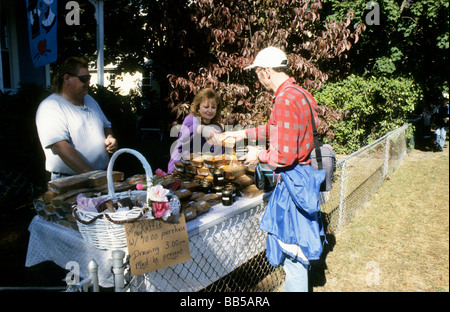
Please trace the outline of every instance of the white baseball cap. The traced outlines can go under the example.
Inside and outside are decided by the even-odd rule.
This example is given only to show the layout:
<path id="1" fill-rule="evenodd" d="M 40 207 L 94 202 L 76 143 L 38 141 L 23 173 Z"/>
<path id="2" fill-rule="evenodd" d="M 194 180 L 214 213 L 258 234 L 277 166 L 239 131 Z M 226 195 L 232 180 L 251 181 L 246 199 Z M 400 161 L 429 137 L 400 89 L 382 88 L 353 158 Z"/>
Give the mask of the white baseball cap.
<path id="1" fill-rule="evenodd" d="M 243 69 L 251 69 L 257 67 L 271 68 L 282 67 L 287 67 L 288 61 L 286 54 L 278 48 L 273 47 L 269 47 L 260 51 L 257 55 L 252 65 L 246 67 Z"/>

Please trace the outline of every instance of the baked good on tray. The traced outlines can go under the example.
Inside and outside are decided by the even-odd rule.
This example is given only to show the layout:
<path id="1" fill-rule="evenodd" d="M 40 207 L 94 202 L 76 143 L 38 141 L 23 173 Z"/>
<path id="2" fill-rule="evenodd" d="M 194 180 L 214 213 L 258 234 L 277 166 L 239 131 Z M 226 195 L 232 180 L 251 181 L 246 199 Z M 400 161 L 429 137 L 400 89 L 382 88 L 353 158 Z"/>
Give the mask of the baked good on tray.
<path id="1" fill-rule="evenodd" d="M 193 154 L 192 156 L 191 165 L 195 167 L 199 167 L 199 168 L 203 167 L 203 158 L 200 156 Z"/>
<path id="2" fill-rule="evenodd" d="M 255 184 L 253 184 L 245 188 L 241 191 L 246 197 L 251 198 L 255 197 L 264 193 L 264 190 L 259 190 Z"/>
<path id="3" fill-rule="evenodd" d="M 234 181 L 234 182 L 238 187 L 239 189 L 243 189 L 255 183 L 253 178 L 248 176 L 249 175 L 244 174 L 244 175 L 237 177 Z"/>
<path id="4" fill-rule="evenodd" d="M 237 178 L 245 174 L 245 168 L 247 168 L 243 165 L 226 165 L 228 166 L 223 166 L 222 168 L 224 172 L 225 179 L 232 180 Z"/>

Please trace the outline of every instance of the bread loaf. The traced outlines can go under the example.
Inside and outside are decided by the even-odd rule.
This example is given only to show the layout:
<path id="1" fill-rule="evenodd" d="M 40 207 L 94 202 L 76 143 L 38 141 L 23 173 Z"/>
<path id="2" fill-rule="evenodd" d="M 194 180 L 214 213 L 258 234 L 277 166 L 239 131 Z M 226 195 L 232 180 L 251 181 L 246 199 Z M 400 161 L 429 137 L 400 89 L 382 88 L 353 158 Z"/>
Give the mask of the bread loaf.
<path id="1" fill-rule="evenodd" d="M 189 199 L 194 200 L 196 200 L 203 197 L 204 195 L 205 197 L 205 193 L 203 192 L 193 192 L 191 198 Z"/>
<path id="2" fill-rule="evenodd" d="M 204 155 L 203 158 L 203 163 L 205 167 L 210 168 L 215 168 L 215 157 L 212 155 Z"/>
<path id="3" fill-rule="evenodd" d="M 75 198 L 75 202 L 76 200 L 76 196 L 81 193 L 85 193 L 91 191 L 91 189 L 89 188 L 76 188 L 78 189 L 73 189 L 57 196 L 56 196 L 52 198 L 51 202 L 54 207 L 58 207 L 62 205 L 63 203 L 68 202 L 70 203 L 74 201 L 70 200 L 70 198 Z"/>
<path id="4" fill-rule="evenodd" d="M 42 196 L 42 200 L 46 203 L 51 203 L 51 201 L 54 197 L 58 196 L 58 194 L 54 192 L 50 191 L 46 191 Z"/>
<path id="5" fill-rule="evenodd" d="M 196 210 L 197 214 L 197 215 L 201 215 L 209 211 L 211 207 L 209 203 L 205 201 L 196 201 L 198 202 L 194 202 L 194 204 L 193 204 Z"/>
<path id="6" fill-rule="evenodd" d="M 197 216 L 197 212 L 195 206 L 191 205 L 187 205 L 187 206 L 183 208 L 182 212 L 185 216 L 185 220 L 188 221 L 195 219 Z"/>
<path id="7" fill-rule="evenodd" d="M 192 196 L 192 192 L 188 189 L 184 188 L 185 189 L 181 189 L 174 192 L 174 196 L 175 194 L 180 200 L 184 200 L 188 199 Z"/>
<path id="8" fill-rule="evenodd" d="M 176 170 L 180 172 L 185 172 L 185 167 L 186 165 L 182 162 L 181 161 L 174 164 Z"/>
<path id="9" fill-rule="evenodd" d="M 208 168 L 204 166 L 205 167 L 197 168 L 197 174 L 204 177 L 204 176 L 208 176 L 210 173 L 210 172 L 209 168 Z"/>
<path id="10" fill-rule="evenodd" d="M 138 184 L 139 183 L 146 183 L 146 174 L 136 174 L 126 179 L 124 182 L 134 185 Z"/>
<path id="11" fill-rule="evenodd" d="M 171 176 L 166 176 L 161 180 L 159 184 L 160 184 L 166 189 L 170 189 L 173 184 L 174 184 L 177 179 L 175 177 Z"/>
<path id="12" fill-rule="evenodd" d="M 181 160 L 182 162 L 187 165 L 191 165 L 191 161 L 193 158 L 193 154 L 188 154 L 183 156 L 182 155 Z"/>
<path id="13" fill-rule="evenodd" d="M 115 193 L 127 191 L 127 190 L 135 188 L 135 185 L 127 183 L 128 182 L 114 182 L 113 184 L 113 188 Z M 91 189 L 104 194 L 108 194 L 108 186 L 109 185 L 105 184 L 93 188 Z"/>
<path id="14" fill-rule="evenodd" d="M 237 178 L 245 174 L 245 166 L 243 165 L 228 165 L 221 168 L 225 171 L 224 172 L 225 179 L 232 180 Z"/>
<path id="15" fill-rule="evenodd" d="M 216 168 L 224 166 L 229 165 L 232 158 L 231 156 L 227 155 L 219 155 L 214 157 L 215 166 Z"/>
<path id="16" fill-rule="evenodd" d="M 196 175 L 197 173 L 197 167 L 191 165 L 187 165 L 185 168 L 186 173 L 193 174 L 191 175 Z"/>
<path id="17" fill-rule="evenodd" d="M 246 197 L 251 198 L 255 197 L 264 193 L 264 190 L 260 190 L 255 186 L 257 185 L 253 184 L 243 189 L 242 192 Z"/>
<path id="18" fill-rule="evenodd" d="M 105 171 L 100 171 L 89 175 L 90 183 L 90 187 L 95 187 L 107 184 L 107 172 Z M 124 172 L 114 171 L 112 173 L 112 178 L 113 182 L 119 182 L 124 180 Z"/>
<path id="19" fill-rule="evenodd" d="M 255 173 L 256 167 L 256 165 L 248 165 L 250 166 L 246 167 L 246 175 L 247 175 L 253 178 Z"/>
<path id="20" fill-rule="evenodd" d="M 63 178 L 52 180 L 48 182 L 48 190 L 49 190 L 57 194 L 61 194 L 65 193 L 70 190 L 89 187 L 90 181 L 89 177 L 87 176 L 79 175 L 75 175 L 73 176 L 63 177 Z"/>
<path id="21" fill-rule="evenodd" d="M 243 189 L 253 184 L 254 184 L 254 182 L 253 178 L 249 177 L 250 176 L 243 174 L 245 175 L 243 175 L 239 177 L 234 180 L 234 183 L 238 185 L 239 189 Z"/>
<path id="22" fill-rule="evenodd" d="M 213 183 L 214 179 L 213 175 L 209 174 L 210 175 L 205 176 L 203 180 L 206 181 Z"/>
<path id="23" fill-rule="evenodd" d="M 217 204 L 221 203 L 221 196 L 220 194 L 212 193 L 208 193 L 210 194 L 206 194 L 203 196 L 198 198 L 197 201 L 205 201 L 209 203 L 211 207 Z"/>
<path id="24" fill-rule="evenodd" d="M 188 189 L 192 191 L 190 192 L 199 191 L 200 187 L 200 184 L 196 182 L 187 180 L 182 182 L 182 187 Z"/>
<path id="25" fill-rule="evenodd" d="M 203 165 L 203 158 L 200 156 L 194 156 L 192 160 L 191 161 L 191 165 L 195 167 L 201 168 Z"/>

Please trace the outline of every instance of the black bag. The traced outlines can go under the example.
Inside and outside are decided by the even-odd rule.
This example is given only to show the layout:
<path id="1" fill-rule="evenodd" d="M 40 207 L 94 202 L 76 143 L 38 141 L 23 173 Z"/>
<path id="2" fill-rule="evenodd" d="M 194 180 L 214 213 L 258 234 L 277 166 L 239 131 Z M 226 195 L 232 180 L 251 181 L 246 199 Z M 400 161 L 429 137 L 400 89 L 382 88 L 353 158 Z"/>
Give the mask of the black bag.
<path id="1" fill-rule="evenodd" d="M 320 142 L 318 138 L 318 133 L 313 116 L 313 112 L 310 104 L 305 94 L 299 89 L 291 86 L 287 88 L 292 88 L 302 93 L 310 109 L 310 113 L 313 131 L 315 147 L 310 155 L 311 161 L 311 165 L 314 170 L 318 170 L 325 169 L 325 180 L 322 182 L 320 190 L 321 192 L 330 191 L 332 188 L 332 183 L 336 166 L 336 158 L 335 153 L 331 145 Z M 270 190 L 275 187 L 280 176 L 266 164 L 259 163 L 255 169 L 255 177 L 254 175 L 255 185 L 261 190 Z"/>
<path id="2" fill-rule="evenodd" d="M 269 167 L 269 165 L 265 163 L 258 163 L 258 164 L 255 169 L 254 182 L 258 189 L 268 191 L 272 190 L 276 185 L 277 184 L 280 177 L 279 173 L 275 173 L 275 171 Z"/>
<path id="3" fill-rule="evenodd" d="M 328 144 L 324 144 L 320 142 L 318 143 L 321 144 L 318 149 L 317 147 L 310 153 L 311 162 L 311 166 L 316 170 L 325 169 L 325 180 L 322 182 L 320 190 L 321 192 L 330 191 L 332 188 L 332 184 L 334 176 L 334 173 L 336 169 L 336 160 L 335 153 L 332 147 Z M 317 151 L 321 152 L 319 157 Z"/>

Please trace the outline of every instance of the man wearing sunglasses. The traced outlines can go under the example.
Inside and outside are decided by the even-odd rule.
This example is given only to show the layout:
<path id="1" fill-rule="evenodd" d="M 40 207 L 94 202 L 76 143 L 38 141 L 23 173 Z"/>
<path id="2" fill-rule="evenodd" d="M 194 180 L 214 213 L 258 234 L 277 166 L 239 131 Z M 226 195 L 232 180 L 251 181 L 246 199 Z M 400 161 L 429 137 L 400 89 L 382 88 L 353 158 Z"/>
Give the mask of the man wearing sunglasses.
<path id="1" fill-rule="evenodd" d="M 54 93 L 41 102 L 36 113 L 36 124 L 40 141 L 46 157 L 46 170 L 51 173 L 51 180 L 66 176 L 78 174 L 94 170 L 106 169 L 109 162 L 109 153 L 114 153 L 118 146 L 112 132 L 111 125 L 98 104 L 88 93 L 90 78 L 87 61 L 82 58 L 70 57 L 63 63 L 54 78 L 52 86 Z"/>

